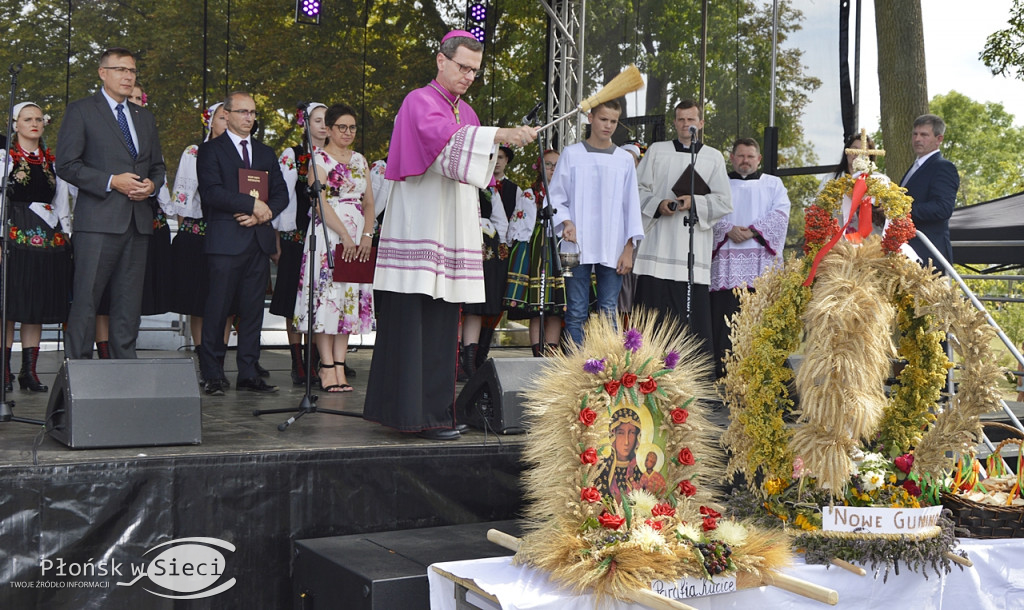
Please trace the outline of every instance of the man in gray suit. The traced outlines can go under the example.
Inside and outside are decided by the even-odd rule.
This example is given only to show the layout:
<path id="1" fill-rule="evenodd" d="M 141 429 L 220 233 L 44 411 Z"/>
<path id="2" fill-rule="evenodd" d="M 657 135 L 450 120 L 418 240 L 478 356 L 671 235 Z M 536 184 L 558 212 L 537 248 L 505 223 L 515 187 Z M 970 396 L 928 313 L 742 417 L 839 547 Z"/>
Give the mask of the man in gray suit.
<path id="1" fill-rule="evenodd" d="M 136 62 L 131 52 L 123 48 L 110 48 L 101 55 L 98 72 L 103 86 L 95 95 L 71 103 L 68 107 L 58 135 L 56 171 L 58 175 L 79 188 L 74 214 L 73 242 L 75 257 L 73 300 L 69 316 L 65 351 L 68 358 L 91 358 L 95 329 L 95 309 L 108 283 L 111 290 L 110 350 L 113 358 L 135 358 L 148 244 L 154 215 L 151 198 L 165 177 L 165 169 L 154 118 L 148 110 L 127 101 L 137 77 Z"/>

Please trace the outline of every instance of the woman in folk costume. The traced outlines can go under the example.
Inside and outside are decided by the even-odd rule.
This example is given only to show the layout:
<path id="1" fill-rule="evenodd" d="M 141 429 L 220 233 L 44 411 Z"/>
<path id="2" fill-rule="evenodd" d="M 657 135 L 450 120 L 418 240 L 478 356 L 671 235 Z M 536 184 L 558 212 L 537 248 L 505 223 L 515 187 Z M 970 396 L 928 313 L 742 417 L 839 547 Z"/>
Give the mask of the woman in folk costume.
<path id="1" fill-rule="evenodd" d="M 197 349 L 201 340 L 204 308 L 209 287 L 208 270 L 204 248 L 206 222 L 204 221 L 198 192 L 197 161 L 198 145 L 190 145 L 182 153 L 176 173 L 171 200 L 172 210 L 179 220 L 178 231 L 172 243 L 172 275 L 175 288 L 175 296 L 171 311 L 190 317 L 190 330 Z M 206 134 L 204 141 L 220 136 L 227 128 L 227 112 L 219 101 L 203 112 L 202 119 Z"/>
<path id="2" fill-rule="evenodd" d="M 301 262 L 305 252 L 306 234 L 310 219 L 310 200 L 308 191 L 307 176 L 311 155 L 307 148 L 307 133 L 314 149 L 323 148 L 330 129 L 323 120 L 328 107 L 322 103 L 312 102 L 304 109 L 300 108 L 296 114 L 296 122 L 306 129 L 300 144 L 284 150 L 279 159 L 282 173 L 289 190 L 289 203 L 287 208 L 271 222 L 278 232 L 280 253 L 277 260 L 277 273 L 273 296 L 269 308 L 271 314 L 283 316 L 286 321 L 286 329 L 291 355 L 291 376 L 293 385 L 305 385 L 306 366 L 301 338 L 305 329 L 296 329 L 293 324 L 295 313 L 295 298 L 299 291 Z M 319 382 L 314 370 L 314 382 Z"/>
<path id="3" fill-rule="evenodd" d="M 373 236 L 374 200 L 369 180 L 369 165 L 365 157 L 351 149 L 356 133 L 355 111 L 347 105 L 335 104 L 324 113 L 329 135 L 323 147 L 314 151 L 312 161 L 317 167 L 317 174 L 326 188 L 321 194 L 322 208 L 312 209 L 313 220 L 300 268 L 298 297 L 293 301 L 294 327 L 301 333 L 307 330 L 310 292 L 313 291 L 313 337 L 320 354 L 320 388 L 328 392 L 350 392 L 354 389 L 348 382 L 344 368 L 350 334 L 370 333 L 373 325 L 373 292 L 371 284 L 358 284 L 334 281 L 328 262 L 328 251 L 333 252 L 337 244 L 342 246 L 341 259 L 336 264 L 358 260 L 364 262 L 369 259 Z M 326 226 L 327 240 L 317 239 L 315 252 L 310 255 L 307 244 L 314 232 L 323 237 L 322 226 Z M 309 283 L 309 264 L 316 264 L 314 284 Z M 311 185 L 315 177 L 311 169 L 306 177 Z M 323 217 L 317 214 L 322 209 Z"/>
<path id="4" fill-rule="evenodd" d="M 4 356 L 4 384 L 9 392 L 13 387 L 10 368 L 15 322 L 20 322 L 22 352 L 21 371 L 18 377 L 20 388 L 45 393 L 49 388 L 40 382 L 36 372 L 42 324 L 64 323 L 68 316 L 71 278 L 71 249 L 68 237 L 70 227 L 69 186 L 55 175 L 53 153 L 41 143 L 47 119 L 39 106 L 31 102 L 22 102 L 13 107 L 14 136 L 8 150 L 0 151 L 0 166 L 8 171 L 7 213 L 6 232 L 8 243 L 6 302 L 6 348 Z"/>
<path id="5" fill-rule="evenodd" d="M 542 357 L 546 350 L 557 350 L 565 308 L 565 290 L 563 278 L 553 272 L 553 261 L 542 248 L 543 220 L 538 212 L 544 207 L 546 193 L 540 172 L 544 171 L 549 182 L 552 176 L 559 157 L 559 152 L 549 148 L 543 155 L 544 168 L 537 168 L 538 176 L 530 189 L 526 190 L 520 198 L 509 222 L 508 242 L 513 244 L 510 255 L 507 288 L 504 301 L 510 319 L 529 319 L 529 335 L 534 357 Z M 541 270 L 543 264 L 547 284 L 542 298 L 541 294 Z M 539 313 L 543 310 L 545 314 L 544 328 L 542 332 Z"/>
<path id="6" fill-rule="evenodd" d="M 463 305 L 462 352 L 462 366 L 467 376 L 473 376 L 478 365 L 478 349 L 486 352 L 490 345 L 489 341 L 481 347 L 480 342 L 485 317 L 500 317 L 502 312 L 502 302 L 508 266 L 508 248 L 505 240 L 508 228 L 508 221 L 496 183 L 494 179 L 486 189 L 480 189 L 479 200 L 480 221 L 483 246 L 483 271 L 485 286 L 485 300 L 480 303 L 468 303 Z M 494 333 L 486 333 L 489 338 Z"/>

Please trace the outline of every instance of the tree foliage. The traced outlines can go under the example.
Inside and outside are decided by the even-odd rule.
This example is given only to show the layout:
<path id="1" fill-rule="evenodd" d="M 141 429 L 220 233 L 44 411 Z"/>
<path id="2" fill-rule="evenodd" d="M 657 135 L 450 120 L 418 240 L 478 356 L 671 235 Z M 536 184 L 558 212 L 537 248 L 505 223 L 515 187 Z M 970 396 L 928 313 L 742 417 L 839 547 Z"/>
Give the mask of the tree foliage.
<path id="1" fill-rule="evenodd" d="M 985 65 L 996 75 L 1008 76 L 1019 79 L 1024 79 L 1024 37 L 1024 4 L 1019 0 L 1014 0 L 1008 20 L 1008 27 L 989 35 L 980 56 Z"/>
<path id="2" fill-rule="evenodd" d="M 942 117 L 947 124 L 942 150 L 943 154 L 957 166 L 961 181 L 956 205 L 970 205 L 1024 191 L 1024 178 L 1020 171 L 1019 161 L 1024 155 L 1024 128 L 1014 126 L 1014 116 L 1006 111 L 1002 104 L 991 102 L 978 102 L 956 91 L 936 96 L 930 102 L 929 111 Z"/>

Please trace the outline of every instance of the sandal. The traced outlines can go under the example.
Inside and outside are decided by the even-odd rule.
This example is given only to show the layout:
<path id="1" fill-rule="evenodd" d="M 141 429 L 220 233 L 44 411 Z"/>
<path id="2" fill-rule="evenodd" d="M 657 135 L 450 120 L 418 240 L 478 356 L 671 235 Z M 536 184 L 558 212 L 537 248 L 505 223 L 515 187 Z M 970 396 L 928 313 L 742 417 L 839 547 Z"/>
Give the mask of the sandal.
<path id="1" fill-rule="evenodd" d="M 320 375 L 320 390 L 330 393 L 337 393 L 345 391 L 342 385 L 337 384 L 325 385 L 323 383 L 323 375 Z M 321 362 L 318 369 L 322 372 L 325 369 L 335 368 L 338 364 L 336 363 L 328 365 Z"/>

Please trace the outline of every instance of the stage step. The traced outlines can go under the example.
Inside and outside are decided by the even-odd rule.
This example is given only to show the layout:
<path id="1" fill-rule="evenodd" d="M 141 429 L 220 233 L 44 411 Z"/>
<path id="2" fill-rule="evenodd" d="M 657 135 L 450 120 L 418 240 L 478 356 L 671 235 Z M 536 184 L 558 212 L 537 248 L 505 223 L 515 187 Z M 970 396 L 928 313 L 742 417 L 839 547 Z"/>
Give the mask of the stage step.
<path id="1" fill-rule="evenodd" d="M 300 540 L 295 541 L 292 574 L 294 609 L 299 610 L 316 610 L 342 608 L 349 610 L 426 610 L 430 607 L 427 568 L 432 563 L 511 555 L 511 551 L 490 543 L 486 538 L 486 531 L 493 528 L 517 536 L 521 533 L 517 522 L 513 520 Z"/>

